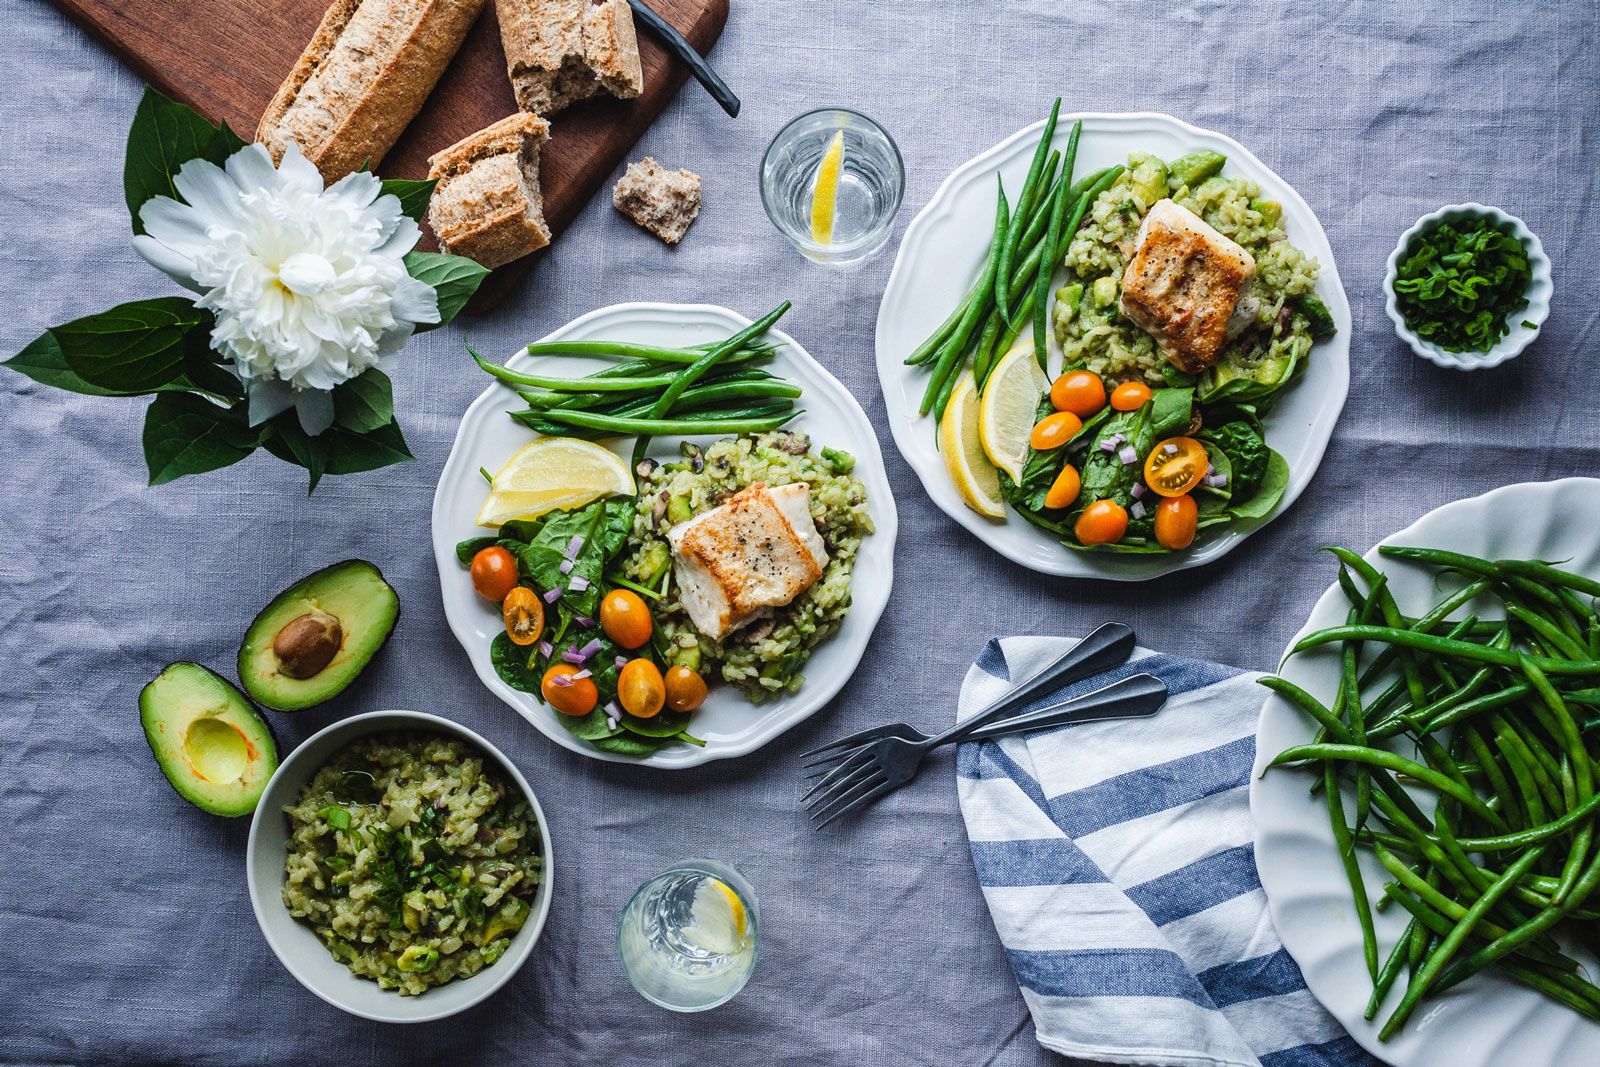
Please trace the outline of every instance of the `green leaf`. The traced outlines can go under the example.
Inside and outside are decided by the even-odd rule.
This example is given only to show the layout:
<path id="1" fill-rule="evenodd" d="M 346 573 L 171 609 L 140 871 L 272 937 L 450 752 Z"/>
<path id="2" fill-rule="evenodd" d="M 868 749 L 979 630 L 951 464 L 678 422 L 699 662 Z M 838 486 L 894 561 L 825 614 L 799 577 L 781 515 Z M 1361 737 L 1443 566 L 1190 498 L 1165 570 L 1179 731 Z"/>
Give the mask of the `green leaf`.
<path id="1" fill-rule="evenodd" d="M 392 382 L 382 371 L 373 368 L 356 378 L 341 384 L 332 391 L 337 425 L 359 434 L 374 431 L 394 421 Z"/>
<path id="2" fill-rule="evenodd" d="M 1187 428 L 1191 420 L 1194 395 L 1193 388 L 1165 388 L 1152 391 L 1150 426 L 1153 440 L 1160 440 L 1180 434 Z"/>
<path id="3" fill-rule="evenodd" d="M 602 706 L 599 706 L 585 716 L 574 716 L 552 710 L 552 713 L 562 726 L 575 736 L 593 742 L 597 742 L 622 734 L 621 727 L 612 728 Z"/>
<path id="4" fill-rule="evenodd" d="M 656 716 L 649 718 L 639 718 L 624 712 L 620 721 L 623 728 L 632 733 L 645 737 L 670 739 L 687 729 L 693 713 L 685 712 L 675 712 L 664 707 Z"/>
<path id="5" fill-rule="evenodd" d="M 210 313 L 196 307 L 190 300 L 178 296 L 125 303 L 102 313 L 81 318 L 51 329 L 67 365 L 81 380 L 103 389 L 128 394 L 153 391 L 175 380 L 183 371 L 187 351 L 184 337 L 197 326 L 209 328 L 214 320 Z"/>
<path id="6" fill-rule="evenodd" d="M 258 444 L 259 432 L 248 427 L 242 404 L 226 409 L 194 394 L 167 392 L 159 395 L 148 409 L 143 432 L 143 445 L 151 485 L 164 484 L 183 476 L 219 469 L 245 459 Z"/>
<path id="7" fill-rule="evenodd" d="M 596 748 L 609 752 L 634 757 L 648 757 L 664 744 L 672 742 L 675 738 L 650 739 L 629 733 L 623 733 L 614 736 L 597 739 L 591 742 Z"/>
<path id="8" fill-rule="evenodd" d="M 220 356 L 211 348 L 209 330 L 192 330 L 186 335 L 184 343 L 183 374 L 167 387 L 203 392 L 228 401 L 236 401 L 245 399 L 246 391 L 240 379 L 222 364 Z"/>
<path id="9" fill-rule="evenodd" d="M 404 263 L 411 276 L 436 289 L 441 322 L 433 324 L 422 324 L 417 327 L 418 333 L 449 323 L 470 299 L 489 272 L 486 268 L 467 258 L 445 254 L 412 251 L 405 256 Z"/>
<path id="10" fill-rule="evenodd" d="M 393 420 L 372 430 L 359 433 L 334 425 L 316 439 L 327 443 L 327 457 L 326 474 L 341 475 L 371 470 L 414 459 L 397 423 Z"/>
<path id="11" fill-rule="evenodd" d="M 2 364 L 45 385 L 94 396 L 121 396 L 138 395 L 138 392 L 128 392 L 103 388 L 85 381 L 68 367 L 58 342 L 49 330 L 30 342 L 19 354 Z"/>
<path id="12" fill-rule="evenodd" d="M 455 550 L 458 560 L 462 566 L 470 566 L 474 557 L 485 548 L 493 547 L 499 539 L 494 536 L 485 536 L 466 539 L 458 543 Z"/>
<path id="13" fill-rule="evenodd" d="M 1286 490 L 1290 477 L 1290 469 L 1284 457 L 1275 451 L 1269 451 L 1266 473 L 1259 488 L 1251 498 L 1229 508 L 1231 517 L 1247 520 L 1265 517 L 1279 504 Z"/>
<path id="14" fill-rule="evenodd" d="M 498 676 L 508 685 L 517 690 L 536 694 L 540 693 L 540 677 L 537 671 L 529 666 L 529 649 L 515 644 L 505 632 L 501 630 L 491 642 L 491 662 Z"/>
<path id="15" fill-rule="evenodd" d="M 238 151 L 248 146 L 250 142 L 239 136 L 224 119 L 217 130 L 213 145 L 211 157 L 212 162 L 220 166 L 225 165 L 226 160 Z"/>
<path id="16" fill-rule="evenodd" d="M 328 431 L 314 438 L 307 434 L 300 425 L 298 412 L 292 407 L 275 416 L 267 422 L 261 442 L 274 456 L 305 468 L 309 473 L 308 496 L 312 494 L 327 468 L 329 453 L 327 442 Z"/>
<path id="17" fill-rule="evenodd" d="M 128 138 L 124 168 L 124 190 L 135 233 L 141 234 L 145 231 L 138 217 L 140 207 L 154 196 L 167 196 L 181 200 L 172 180 L 184 163 L 193 159 L 211 157 L 218 138 L 217 128 L 190 108 L 148 87 L 138 106 Z"/>
<path id="18" fill-rule="evenodd" d="M 388 179 L 382 181 L 381 195 L 394 195 L 400 200 L 402 212 L 411 219 L 421 221 L 427 210 L 437 179 L 418 180 Z"/>

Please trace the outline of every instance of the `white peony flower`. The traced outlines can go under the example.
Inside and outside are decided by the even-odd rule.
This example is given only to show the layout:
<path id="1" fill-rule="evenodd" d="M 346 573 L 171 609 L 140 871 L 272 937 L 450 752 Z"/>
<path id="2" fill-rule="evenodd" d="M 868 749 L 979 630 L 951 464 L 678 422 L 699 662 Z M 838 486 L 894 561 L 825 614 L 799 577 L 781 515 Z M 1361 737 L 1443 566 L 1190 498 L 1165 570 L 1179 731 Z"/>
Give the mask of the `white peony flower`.
<path id="1" fill-rule="evenodd" d="M 248 390 L 250 423 L 255 426 L 293 405 L 307 434 L 319 434 L 334 421 L 330 389 L 397 355 L 419 323 L 439 322 L 436 290 L 408 275 L 402 259 L 421 238 L 417 224 L 403 214 L 397 197 L 381 194 L 381 182 L 369 173 L 352 173 L 327 189 L 318 171 L 292 144 L 276 169 L 263 145 L 253 144 L 239 150 L 220 167 L 199 158 L 183 164 L 173 183 L 187 203 L 163 196 L 146 201 L 138 213 L 147 233 L 133 237 L 138 254 L 183 285 L 203 295 L 198 304 L 216 315 L 211 345 L 229 360 Z"/>

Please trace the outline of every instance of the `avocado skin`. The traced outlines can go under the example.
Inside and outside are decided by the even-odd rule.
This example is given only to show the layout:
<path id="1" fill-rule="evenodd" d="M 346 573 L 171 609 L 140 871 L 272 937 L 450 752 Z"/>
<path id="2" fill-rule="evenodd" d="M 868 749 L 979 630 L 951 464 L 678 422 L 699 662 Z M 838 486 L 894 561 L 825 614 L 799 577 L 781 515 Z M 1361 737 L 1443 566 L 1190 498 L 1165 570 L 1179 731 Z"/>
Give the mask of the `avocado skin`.
<path id="1" fill-rule="evenodd" d="M 206 812 L 227 818 L 253 814 L 267 783 L 279 765 L 277 737 L 270 723 L 237 687 L 205 666 L 185 660 L 170 664 L 142 689 L 139 698 L 140 717 L 146 740 L 165 778 L 180 797 Z M 230 721 L 256 747 L 256 758 L 249 763 L 239 787 L 218 786 L 195 775 L 178 751 L 182 740 L 164 747 L 164 743 L 183 736 L 182 724 L 170 737 L 163 729 L 164 724 L 181 724 L 181 701 L 173 699 L 169 691 L 180 684 L 190 689 L 199 685 L 211 685 L 228 703 L 226 712 L 218 717 Z"/>
<path id="2" fill-rule="evenodd" d="M 331 565 L 302 578 L 274 597 L 256 616 L 245 633 L 238 657 L 238 673 L 245 690 L 256 702 L 270 709 L 288 712 L 304 710 L 330 700 L 348 687 L 389 640 L 400 612 L 399 598 L 375 564 L 361 559 L 349 559 Z M 332 662 L 319 673 L 303 680 L 278 673 L 273 641 L 278 631 L 308 608 L 324 611 L 338 618 L 344 633 L 344 644 Z M 355 591 L 359 584 L 377 599 L 365 610 L 376 610 L 377 622 L 355 610 L 338 610 L 340 594 Z"/>

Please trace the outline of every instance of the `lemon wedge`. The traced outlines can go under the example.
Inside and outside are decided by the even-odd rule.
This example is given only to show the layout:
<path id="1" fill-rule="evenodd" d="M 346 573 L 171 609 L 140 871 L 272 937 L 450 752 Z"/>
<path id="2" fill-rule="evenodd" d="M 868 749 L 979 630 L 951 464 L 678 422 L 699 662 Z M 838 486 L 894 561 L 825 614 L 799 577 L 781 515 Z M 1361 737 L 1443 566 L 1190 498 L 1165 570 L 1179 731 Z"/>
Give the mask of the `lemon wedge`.
<path id="1" fill-rule="evenodd" d="M 706 877 L 696 889 L 691 908 L 690 921 L 683 929 L 684 937 L 709 952 L 728 955 L 737 952 L 743 947 L 747 933 L 748 917 L 742 900 L 727 884 L 716 878 Z"/>
<path id="2" fill-rule="evenodd" d="M 979 434 L 984 450 L 992 463 L 1015 481 L 1020 481 L 1040 398 L 1050 388 L 1050 382 L 1035 358 L 1031 340 L 1016 345 L 1002 357 L 991 372 L 983 390 L 979 414 Z"/>
<path id="3" fill-rule="evenodd" d="M 540 438 L 521 449 L 493 476 L 490 493 L 476 518 L 476 524 L 496 529 L 509 520 L 533 518 L 553 510 L 580 507 L 608 495 L 632 495 L 635 491 L 633 476 L 621 458 L 598 444 L 571 438 Z"/>
<path id="4" fill-rule="evenodd" d="M 818 168 L 813 194 L 811 212 L 812 239 L 820 244 L 831 245 L 839 176 L 841 171 L 844 146 L 842 129 L 836 132 L 824 154 Z"/>
<path id="5" fill-rule="evenodd" d="M 939 426 L 939 448 L 951 478 L 964 502 L 975 511 L 987 517 L 1004 518 L 1005 514 L 997 470 L 987 457 L 979 435 L 979 399 L 974 374 L 969 370 L 954 388 Z"/>

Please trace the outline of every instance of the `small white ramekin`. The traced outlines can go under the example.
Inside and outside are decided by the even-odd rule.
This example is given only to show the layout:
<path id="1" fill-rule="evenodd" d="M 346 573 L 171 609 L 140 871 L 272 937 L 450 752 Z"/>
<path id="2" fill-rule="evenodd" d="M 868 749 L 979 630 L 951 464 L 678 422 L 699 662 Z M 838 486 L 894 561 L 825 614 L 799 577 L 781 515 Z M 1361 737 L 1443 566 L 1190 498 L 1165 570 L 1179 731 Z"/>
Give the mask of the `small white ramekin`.
<path id="1" fill-rule="evenodd" d="M 1389 257 L 1384 284 L 1385 310 L 1398 336 L 1419 356 L 1447 369 L 1476 370 L 1494 367 L 1516 356 L 1537 337 L 1548 314 L 1552 290 L 1550 262 L 1538 237 L 1519 219 L 1497 208 L 1476 203 L 1465 203 L 1447 206 L 1424 216 L 1401 235 L 1396 247 Z M 1455 222 L 1470 218 L 1487 218 L 1498 226 L 1507 227 L 1522 244 L 1528 258 L 1532 276 L 1526 295 L 1528 306 L 1513 314 L 1509 331 L 1488 352 L 1451 352 L 1420 338 L 1408 328 L 1398 308 L 1394 287 L 1401 262 L 1414 236 L 1445 222 Z M 1521 326 L 1523 321 L 1532 322 L 1537 328 L 1531 329 Z"/>

